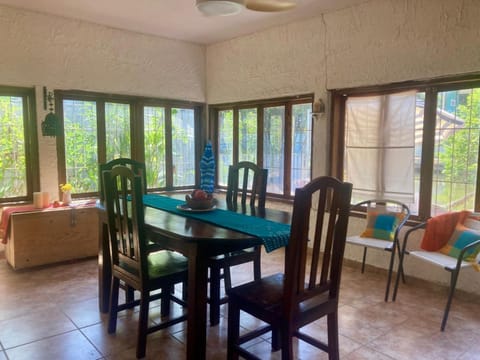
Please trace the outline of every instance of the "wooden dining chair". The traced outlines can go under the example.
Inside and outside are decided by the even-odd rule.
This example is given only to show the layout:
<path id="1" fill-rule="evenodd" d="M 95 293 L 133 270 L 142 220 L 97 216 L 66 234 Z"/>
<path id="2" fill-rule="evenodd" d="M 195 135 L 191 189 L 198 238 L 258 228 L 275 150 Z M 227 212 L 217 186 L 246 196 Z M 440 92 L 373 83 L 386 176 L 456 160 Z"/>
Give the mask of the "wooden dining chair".
<path id="1" fill-rule="evenodd" d="M 244 161 L 237 164 L 229 166 L 226 200 L 228 209 L 236 211 L 240 208 L 244 213 L 248 209 L 251 213 L 256 208 L 261 210 L 265 208 L 267 180 L 268 174 L 268 170 L 262 168 L 251 162 Z M 224 279 L 225 292 L 231 288 L 231 280 L 230 267 L 250 262 L 253 262 L 253 273 L 254 279 L 260 279 L 261 275 L 261 246 L 255 246 L 255 247 L 223 254 L 210 258 L 208 262 L 210 273 L 210 289 L 208 301 L 210 305 L 210 323 L 213 327 L 219 323 L 220 315 L 220 305 L 225 304 L 228 300 L 227 296 L 220 297 L 221 289 L 221 280 Z"/>
<path id="2" fill-rule="evenodd" d="M 102 204 L 105 200 L 105 192 L 103 178 L 103 171 L 108 171 L 112 169 L 117 166 L 125 166 L 129 168 L 137 175 L 142 177 L 142 193 L 146 194 L 147 190 L 146 173 L 146 167 L 144 163 L 134 160 L 130 158 L 117 158 L 105 163 L 98 164 L 99 184 L 99 199 Z M 122 283 L 121 288 L 125 290 L 128 301 L 133 300 L 134 292 L 133 294 L 133 289 L 129 288 Z M 151 251 L 161 250 L 157 245 L 153 244 L 149 244 Z M 101 223 L 100 226 L 104 226 Z"/>
<path id="3" fill-rule="evenodd" d="M 128 167 L 137 175 L 142 176 L 142 190 L 143 194 L 147 193 L 146 168 L 145 163 L 141 162 L 128 158 L 117 158 L 105 163 L 103 163 L 98 165 L 99 171 L 99 198 L 102 203 L 105 198 L 105 193 L 102 175 L 103 171 L 110 170 L 117 166 L 124 166 Z"/>
<path id="4" fill-rule="evenodd" d="M 296 337 L 328 353 L 330 359 L 339 359 L 338 328 L 338 309 L 339 291 L 349 214 L 352 184 L 326 176 L 316 178 L 302 188 L 296 189 L 294 200 L 290 239 L 285 251 L 285 273 L 279 273 L 232 288 L 228 292 L 228 342 L 227 359 L 237 359 L 239 355 L 248 359 L 258 359 L 241 345 L 269 331 L 272 331 L 272 351 L 282 349 L 282 360 L 293 359 L 292 337 Z M 301 331 L 302 327 L 325 316 L 327 317 L 328 331 L 328 343 L 323 342 Z M 241 310 L 266 323 L 266 325 L 240 335 L 240 314 Z"/>
<path id="5" fill-rule="evenodd" d="M 149 305 L 151 300 L 160 299 L 161 312 L 162 318 L 170 314 L 170 302 L 173 301 L 185 306 L 185 302 L 175 296 L 173 291 L 175 284 L 187 281 L 188 267 L 188 261 L 184 256 L 172 251 L 165 250 L 154 252 L 148 252 L 144 218 L 143 191 L 142 177 L 137 175 L 128 167 L 119 165 L 108 171 L 103 172 L 104 189 L 110 239 L 111 267 L 112 278 L 109 310 L 108 333 L 116 333 L 117 316 L 118 312 L 140 305 L 136 355 L 138 359 L 144 357 L 146 352 L 147 335 L 153 332 L 186 320 L 186 314 L 170 318 L 153 326 L 149 326 Z M 140 300 L 131 300 L 119 305 L 119 294 L 120 280 L 140 293 Z"/>

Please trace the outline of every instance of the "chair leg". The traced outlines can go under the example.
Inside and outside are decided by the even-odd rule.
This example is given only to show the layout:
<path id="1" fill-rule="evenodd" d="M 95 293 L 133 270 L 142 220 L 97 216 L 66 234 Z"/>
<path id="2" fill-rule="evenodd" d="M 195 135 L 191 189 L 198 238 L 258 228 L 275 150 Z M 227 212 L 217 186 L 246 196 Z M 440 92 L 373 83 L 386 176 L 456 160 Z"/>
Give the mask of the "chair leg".
<path id="1" fill-rule="evenodd" d="M 183 281 L 182 284 L 182 299 L 183 301 L 187 301 L 188 293 L 188 283 L 187 281 Z"/>
<path id="2" fill-rule="evenodd" d="M 161 288 L 161 296 L 162 294 L 160 301 L 160 312 L 162 317 L 164 316 L 168 316 L 170 313 L 170 297 L 172 293 L 174 290 L 174 285 L 169 285 L 171 286 L 166 286 Z"/>
<path id="3" fill-rule="evenodd" d="M 220 313 L 220 268 L 216 267 L 211 267 L 210 270 L 210 325 L 213 326 L 217 325 L 219 323 Z"/>
<path id="4" fill-rule="evenodd" d="M 227 343 L 227 360 L 238 360 L 239 355 L 235 347 L 238 343 L 239 339 L 240 317 L 240 310 L 237 305 L 232 302 L 229 302 L 228 313 L 228 320 Z"/>
<path id="5" fill-rule="evenodd" d="M 277 327 L 273 327 L 272 330 L 272 342 L 271 349 L 272 347 L 272 352 L 275 352 L 281 349 L 281 332 L 279 328 Z"/>
<path id="6" fill-rule="evenodd" d="M 401 250 L 400 246 L 400 242 L 398 240 L 397 242 L 397 246 L 399 262 L 402 261 Z M 399 270 L 402 278 L 402 282 L 405 284 L 406 283 L 405 276 L 405 275 L 403 271 L 403 266 L 401 270 Z"/>
<path id="7" fill-rule="evenodd" d="M 130 286 L 126 285 L 125 291 L 126 293 L 125 295 L 126 303 L 130 303 L 134 301 L 134 288 L 133 288 Z"/>
<path id="8" fill-rule="evenodd" d="M 145 357 L 146 351 L 147 333 L 148 325 L 149 303 L 149 295 L 147 291 L 143 291 L 141 294 L 140 305 L 139 318 L 137 340 L 136 357 L 141 358 Z"/>
<path id="9" fill-rule="evenodd" d="M 405 252 L 403 251 L 402 250 L 400 254 L 398 270 L 395 282 L 392 298 L 393 303 L 396 299 L 397 293 L 400 277 L 401 275 L 403 278 L 403 282 L 405 283 L 404 273 L 403 268 L 403 263 Z"/>
<path id="10" fill-rule="evenodd" d="M 118 301 L 120 282 L 118 278 L 112 276 L 111 287 L 110 295 L 109 316 L 108 329 L 108 333 L 111 334 L 116 332 L 117 319 L 118 307 Z"/>
<path id="11" fill-rule="evenodd" d="M 329 360 L 339 360 L 339 349 L 338 326 L 338 315 L 337 311 L 334 312 L 327 315 L 328 333 L 328 346 Z"/>
<path id="12" fill-rule="evenodd" d="M 450 285 L 449 294 L 442 321 L 441 327 L 441 331 L 444 331 L 448 318 L 449 312 L 454 294 L 459 271 L 458 272 L 458 269 L 451 272 L 451 281 Z"/>
<path id="13" fill-rule="evenodd" d="M 223 276 L 225 288 L 226 291 L 232 288 L 231 275 L 230 267 L 229 265 L 225 265 L 225 266 L 223 269 Z"/>
<path id="14" fill-rule="evenodd" d="M 361 273 L 364 273 L 365 267 L 366 257 L 367 251 L 367 247 L 364 247 L 364 250 L 362 264 Z"/>
<path id="15" fill-rule="evenodd" d="M 255 257 L 253 261 L 254 273 L 254 280 L 256 281 L 261 279 L 261 248 L 258 246 L 256 246 L 254 250 L 255 252 Z"/>
<path id="16" fill-rule="evenodd" d="M 390 289 L 392 275 L 394 262 L 395 256 L 395 248 L 396 250 L 395 244 L 392 248 L 391 252 L 392 252 L 389 266 L 387 280 L 385 295 L 384 301 L 387 302 L 388 302 L 389 293 Z"/>

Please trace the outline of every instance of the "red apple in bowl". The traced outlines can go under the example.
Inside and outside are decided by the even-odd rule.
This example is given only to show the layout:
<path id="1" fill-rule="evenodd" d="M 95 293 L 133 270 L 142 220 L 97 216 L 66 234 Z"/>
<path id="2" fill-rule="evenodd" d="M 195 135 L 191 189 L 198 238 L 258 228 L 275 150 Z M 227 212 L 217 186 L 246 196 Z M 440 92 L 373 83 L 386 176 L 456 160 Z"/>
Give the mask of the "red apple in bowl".
<path id="1" fill-rule="evenodd" d="M 212 208 L 214 201 L 213 196 L 200 189 L 196 189 L 189 195 L 187 194 L 185 198 L 188 206 L 189 207 L 194 210 L 202 210 Z"/>

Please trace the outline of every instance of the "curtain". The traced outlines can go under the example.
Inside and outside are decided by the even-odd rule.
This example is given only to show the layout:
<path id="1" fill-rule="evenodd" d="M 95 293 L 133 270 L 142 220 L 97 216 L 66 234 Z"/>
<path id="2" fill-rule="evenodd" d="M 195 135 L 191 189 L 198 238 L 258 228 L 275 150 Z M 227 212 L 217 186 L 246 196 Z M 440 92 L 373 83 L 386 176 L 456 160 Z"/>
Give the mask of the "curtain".
<path id="1" fill-rule="evenodd" d="M 353 192 L 352 197 L 355 201 L 386 198 L 407 203 L 413 202 L 414 194 L 414 166 L 415 144 L 414 137 L 415 127 L 416 91 L 409 91 L 395 94 L 361 97 L 348 97 L 346 104 L 345 154 L 344 179 L 353 183 Z"/>

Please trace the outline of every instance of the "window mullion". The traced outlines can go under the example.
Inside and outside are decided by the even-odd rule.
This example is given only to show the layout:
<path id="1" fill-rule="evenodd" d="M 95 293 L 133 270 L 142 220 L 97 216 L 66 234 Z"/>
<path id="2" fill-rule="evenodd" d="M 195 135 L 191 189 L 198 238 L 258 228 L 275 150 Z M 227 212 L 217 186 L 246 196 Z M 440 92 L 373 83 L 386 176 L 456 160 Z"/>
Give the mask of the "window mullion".
<path id="1" fill-rule="evenodd" d="M 263 162 L 264 131 L 264 106 L 258 106 L 257 109 L 257 165 L 263 168 Z"/>
<path id="2" fill-rule="evenodd" d="M 240 109 L 236 106 L 233 110 L 233 164 L 235 164 L 239 162 L 239 113 Z"/>
<path id="3" fill-rule="evenodd" d="M 418 214 L 421 219 L 425 219 L 431 216 L 432 189 L 433 179 L 435 134 L 437 107 L 437 98 L 438 90 L 435 88 L 428 88 L 425 92 L 424 125 L 423 127 L 422 152 L 419 197 L 419 210 Z"/>
<path id="4" fill-rule="evenodd" d="M 165 109 L 165 142 L 166 152 L 165 150 L 166 172 L 165 176 L 166 178 L 166 189 L 170 191 L 173 187 L 173 174 L 174 170 L 173 167 L 172 130 L 172 110 L 170 106 L 166 106 Z"/>
<path id="5" fill-rule="evenodd" d="M 284 184 L 283 195 L 290 195 L 291 183 L 292 149 L 292 102 L 285 103 L 285 115 L 284 124 L 285 128 L 284 139 L 285 143 L 284 150 Z"/>

